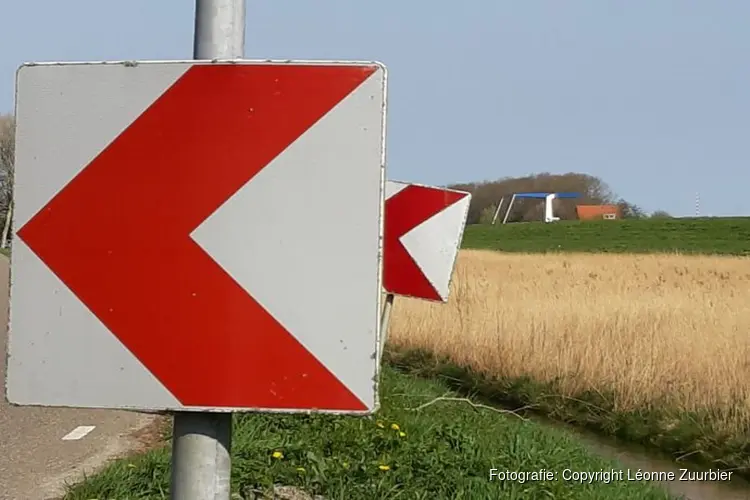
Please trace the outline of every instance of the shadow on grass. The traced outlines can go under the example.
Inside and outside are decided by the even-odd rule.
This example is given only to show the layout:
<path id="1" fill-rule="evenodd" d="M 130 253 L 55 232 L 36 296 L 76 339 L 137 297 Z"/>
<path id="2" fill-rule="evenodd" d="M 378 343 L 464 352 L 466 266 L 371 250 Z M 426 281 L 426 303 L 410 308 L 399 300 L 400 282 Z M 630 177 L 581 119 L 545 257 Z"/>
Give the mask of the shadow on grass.
<path id="1" fill-rule="evenodd" d="M 523 409 L 518 412 L 536 414 L 556 421 L 576 426 L 604 436 L 616 438 L 669 454 L 675 460 L 681 459 L 696 465 L 731 470 L 744 479 L 750 479 L 750 432 L 738 435 L 717 429 L 715 425 L 716 415 L 709 412 L 685 412 L 658 405 L 633 411 L 618 411 L 614 404 L 615 398 L 610 394 L 591 391 L 569 396 L 562 396 L 555 382 L 541 383 L 528 377 L 505 379 L 492 378 L 424 351 L 392 351 L 385 352 L 384 359 L 398 371 L 422 378 L 438 378 L 450 388 L 468 396 L 477 397 L 509 409 Z"/>

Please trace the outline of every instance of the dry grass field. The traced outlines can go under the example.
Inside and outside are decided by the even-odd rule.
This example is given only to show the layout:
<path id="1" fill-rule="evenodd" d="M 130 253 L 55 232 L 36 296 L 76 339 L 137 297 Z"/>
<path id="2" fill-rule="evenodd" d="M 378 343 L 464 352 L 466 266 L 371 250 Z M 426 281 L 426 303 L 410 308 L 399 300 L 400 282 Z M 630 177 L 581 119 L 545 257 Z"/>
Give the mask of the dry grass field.
<path id="1" fill-rule="evenodd" d="M 394 306 L 389 343 L 392 347 L 425 349 L 491 376 L 509 377 L 528 376 L 543 382 L 558 379 L 562 392 L 572 396 L 588 389 L 614 394 L 616 408 L 622 411 L 666 405 L 683 411 L 711 409 L 719 427 L 728 432 L 746 430 L 750 421 L 750 258 L 709 256 L 580 254 L 510 254 L 478 250 L 463 250 L 459 257 L 448 305 L 398 298 Z"/>

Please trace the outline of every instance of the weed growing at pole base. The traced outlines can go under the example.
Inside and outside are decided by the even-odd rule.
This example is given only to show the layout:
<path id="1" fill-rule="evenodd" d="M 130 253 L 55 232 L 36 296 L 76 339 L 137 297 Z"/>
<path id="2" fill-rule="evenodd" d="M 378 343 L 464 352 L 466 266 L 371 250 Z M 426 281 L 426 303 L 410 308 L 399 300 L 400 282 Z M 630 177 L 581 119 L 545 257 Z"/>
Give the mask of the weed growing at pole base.
<path id="1" fill-rule="evenodd" d="M 620 465 L 593 457 L 572 437 L 511 415 L 472 406 L 466 402 L 443 399 L 454 396 L 441 382 L 420 380 L 385 369 L 382 382 L 382 408 L 374 418 L 245 414 L 236 416 L 233 440 L 233 490 L 248 499 L 251 492 L 269 491 L 275 485 L 293 486 L 312 494 L 322 494 L 326 499 L 371 500 L 399 498 L 420 500 L 554 498 L 561 499 L 668 499 L 667 494 L 653 485 L 624 481 L 606 483 L 580 484 L 560 479 L 563 469 L 589 471 L 619 469 Z M 169 458 L 168 447 L 132 459 L 119 461 L 69 491 L 66 500 L 87 500 L 93 498 L 141 499 L 168 498 Z M 489 473 L 492 468 L 502 471 L 536 471 L 543 469 L 557 473 L 557 480 L 540 482 L 489 481 Z"/>
<path id="2" fill-rule="evenodd" d="M 727 468 L 739 468 L 738 474 L 750 476 L 750 335 L 750 311 L 746 304 L 750 291 L 750 258 L 736 257 L 663 255 L 555 254 L 534 255 L 465 250 L 460 253 L 449 304 L 437 304 L 400 298 L 393 308 L 389 346 L 396 361 L 430 377 L 445 375 L 459 386 L 512 406 L 529 406 L 552 417 L 643 444 L 657 447 L 687 459 Z"/>

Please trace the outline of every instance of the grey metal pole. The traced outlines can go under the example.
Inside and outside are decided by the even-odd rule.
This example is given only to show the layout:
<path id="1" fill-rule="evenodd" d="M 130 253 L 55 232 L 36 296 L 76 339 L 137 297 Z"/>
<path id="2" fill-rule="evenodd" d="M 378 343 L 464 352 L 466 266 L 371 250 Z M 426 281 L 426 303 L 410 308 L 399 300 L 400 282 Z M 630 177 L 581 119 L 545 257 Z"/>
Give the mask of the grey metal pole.
<path id="1" fill-rule="evenodd" d="M 232 413 L 186 412 L 175 412 L 173 421 L 172 460 L 170 499 L 175 500 L 230 500 L 231 490 L 231 457 Z M 245 29 L 245 0 L 196 0 L 193 59 L 234 59 L 244 57 Z"/>
<path id="2" fill-rule="evenodd" d="M 245 34 L 245 0 L 196 0 L 194 43 L 193 59 L 225 59 L 240 58 L 244 56 Z"/>
<path id="3" fill-rule="evenodd" d="M 232 413 L 179 412 L 174 415 L 172 450 L 172 463 L 170 497 L 173 500 L 229 500 L 231 492 L 231 457 Z"/>
<path id="4" fill-rule="evenodd" d="M 382 362 L 382 358 L 386 343 L 388 335 L 388 331 L 392 308 L 394 302 L 395 296 L 389 293 L 390 294 L 386 294 L 385 302 L 382 313 L 381 318 L 381 341 L 379 353 L 379 363 Z"/>

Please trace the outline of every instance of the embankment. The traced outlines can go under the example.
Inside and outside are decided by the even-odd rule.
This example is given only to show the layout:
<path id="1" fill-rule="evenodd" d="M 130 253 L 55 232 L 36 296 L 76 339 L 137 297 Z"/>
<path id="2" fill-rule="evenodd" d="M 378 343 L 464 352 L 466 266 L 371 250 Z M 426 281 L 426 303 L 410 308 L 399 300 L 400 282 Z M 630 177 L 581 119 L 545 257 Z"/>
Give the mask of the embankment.
<path id="1" fill-rule="evenodd" d="M 735 217 L 731 218 L 693 218 L 579 221 L 562 221 L 550 224 L 534 222 L 499 225 L 474 225 L 467 227 L 463 242 L 464 248 L 487 249 L 509 252 L 596 252 L 619 253 L 660 253 L 750 255 L 750 217 Z"/>

